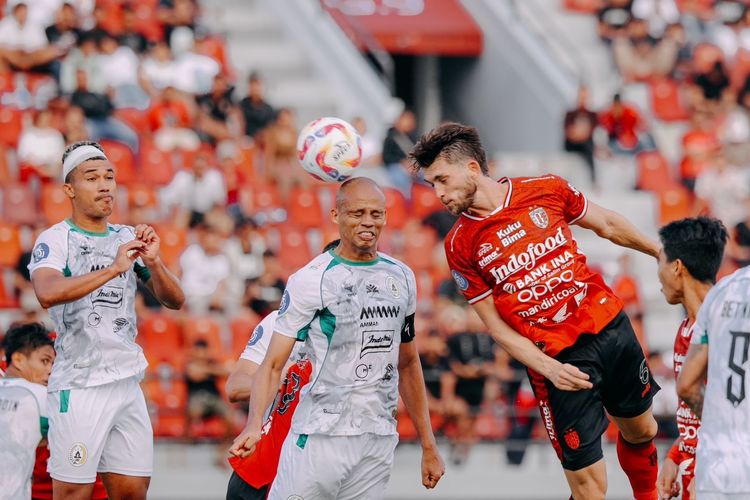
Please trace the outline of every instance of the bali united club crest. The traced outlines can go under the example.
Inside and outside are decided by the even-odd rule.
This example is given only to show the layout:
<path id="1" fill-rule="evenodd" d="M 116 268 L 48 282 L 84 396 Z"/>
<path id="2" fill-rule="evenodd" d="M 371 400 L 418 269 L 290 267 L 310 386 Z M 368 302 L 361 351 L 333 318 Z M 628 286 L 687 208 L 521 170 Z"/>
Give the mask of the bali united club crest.
<path id="1" fill-rule="evenodd" d="M 533 223 L 539 228 L 544 229 L 548 227 L 549 222 L 549 218 L 547 212 L 542 208 L 537 208 L 530 211 L 529 215 Z"/>
<path id="2" fill-rule="evenodd" d="M 575 450 L 579 448 L 580 444 L 580 438 L 578 434 L 575 430 L 571 428 L 564 433 L 564 438 L 565 442 L 570 449 Z"/>

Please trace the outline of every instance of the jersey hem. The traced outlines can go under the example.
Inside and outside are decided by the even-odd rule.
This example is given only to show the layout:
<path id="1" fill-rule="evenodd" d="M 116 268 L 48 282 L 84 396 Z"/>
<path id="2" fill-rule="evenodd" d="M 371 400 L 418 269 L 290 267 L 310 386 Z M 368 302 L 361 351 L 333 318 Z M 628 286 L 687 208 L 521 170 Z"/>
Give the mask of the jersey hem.
<path id="1" fill-rule="evenodd" d="M 471 299 L 467 299 L 468 304 L 473 304 L 491 295 L 493 291 L 492 289 L 488 289 L 488 290 L 475 297 Z"/>
<path id="2" fill-rule="evenodd" d="M 584 206 L 580 214 L 576 217 L 568 222 L 568 224 L 573 224 L 581 219 L 586 215 L 588 208 L 588 203 L 587 199 L 584 194 L 582 196 L 584 200 Z"/>
<path id="3" fill-rule="evenodd" d="M 136 377 L 138 380 L 138 384 L 143 379 L 147 365 L 137 372 L 120 378 L 103 381 L 89 385 L 81 386 L 77 385 L 63 384 L 59 387 L 48 385 L 47 390 L 48 393 L 64 391 L 65 390 L 71 390 L 78 389 L 76 390 L 98 387 L 123 381 Z"/>
<path id="4" fill-rule="evenodd" d="M 39 269 L 44 268 L 48 268 L 56 270 L 62 273 L 64 268 L 61 268 L 52 264 L 48 263 L 41 263 L 43 264 L 35 265 L 33 270 L 30 270 L 30 274 L 33 275 L 34 272 Z"/>

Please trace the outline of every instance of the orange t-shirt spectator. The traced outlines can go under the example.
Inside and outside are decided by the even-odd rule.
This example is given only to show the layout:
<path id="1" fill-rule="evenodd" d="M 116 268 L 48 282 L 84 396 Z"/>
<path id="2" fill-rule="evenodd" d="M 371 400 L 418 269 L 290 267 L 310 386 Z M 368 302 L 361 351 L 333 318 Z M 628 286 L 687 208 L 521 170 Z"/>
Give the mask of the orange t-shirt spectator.
<path id="1" fill-rule="evenodd" d="M 149 109 L 147 117 L 149 125 L 154 134 L 154 141 L 157 148 L 163 151 L 171 151 L 175 149 L 194 151 L 200 146 L 200 140 L 195 132 L 191 128 L 192 117 L 188 105 L 179 99 L 174 88 L 168 87 L 163 90 L 162 98 Z"/>
<path id="2" fill-rule="evenodd" d="M 613 99 L 611 107 L 600 115 L 600 124 L 607 132 L 609 136 L 610 146 L 613 150 L 625 152 L 630 151 L 634 153 L 644 149 L 653 149 L 652 140 L 645 134 L 647 127 L 641 116 L 635 108 L 622 103 L 620 96 L 616 94 Z"/>

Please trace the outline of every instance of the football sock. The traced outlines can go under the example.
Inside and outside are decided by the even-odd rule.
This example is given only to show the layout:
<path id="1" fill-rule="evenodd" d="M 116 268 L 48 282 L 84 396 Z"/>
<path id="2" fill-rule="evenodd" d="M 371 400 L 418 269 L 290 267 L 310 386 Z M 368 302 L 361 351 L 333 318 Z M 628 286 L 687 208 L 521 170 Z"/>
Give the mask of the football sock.
<path id="1" fill-rule="evenodd" d="M 658 473 L 658 466 L 657 451 L 652 439 L 646 443 L 634 444 L 625 441 L 621 433 L 618 433 L 617 442 L 617 454 L 621 467 L 629 479 L 635 500 L 658 500 L 656 485 Z"/>

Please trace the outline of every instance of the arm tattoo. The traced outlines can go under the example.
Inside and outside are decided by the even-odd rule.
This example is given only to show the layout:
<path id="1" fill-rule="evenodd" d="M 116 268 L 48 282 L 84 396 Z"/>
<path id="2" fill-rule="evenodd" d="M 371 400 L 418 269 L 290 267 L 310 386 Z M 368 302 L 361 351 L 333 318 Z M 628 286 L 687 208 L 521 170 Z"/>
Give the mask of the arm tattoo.
<path id="1" fill-rule="evenodd" d="M 691 391 L 691 393 L 685 396 L 684 399 L 685 403 L 689 406 L 695 415 L 700 419 L 702 418 L 702 412 L 704 400 L 704 386 L 701 384 L 700 386 Z"/>

